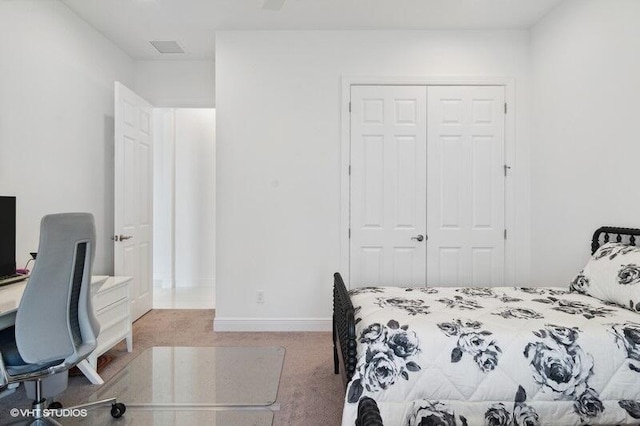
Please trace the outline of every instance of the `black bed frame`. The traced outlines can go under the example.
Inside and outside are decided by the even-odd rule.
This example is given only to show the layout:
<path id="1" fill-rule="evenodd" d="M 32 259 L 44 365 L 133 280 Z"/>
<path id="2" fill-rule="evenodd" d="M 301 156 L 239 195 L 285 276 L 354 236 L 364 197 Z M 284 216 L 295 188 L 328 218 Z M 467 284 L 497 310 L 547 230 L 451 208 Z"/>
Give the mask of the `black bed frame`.
<path id="1" fill-rule="evenodd" d="M 334 273 L 333 300 L 333 333 L 334 355 L 334 366 L 335 374 L 342 373 L 345 388 L 355 373 L 357 359 L 357 349 L 355 327 L 355 317 L 354 308 L 343 280 L 339 273 Z M 597 229 L 593 235 L 591 245 L 591 254 L 595 252 L 600 245 L 611 241 L 620 242 L 630 245 L 636 245 L 636 237 L 640 237 L 640 229 L 604 226 Z M 340 371 L 340 363 L 344 367 Z M 367 406 L 366 410 L 372 408 Z"/>
<path id="2" fill-rule="evenodd" d="M 333 298 L 333 337 L 334 359 L 334 370 L 335 374 L 342 373 L 343 382 L 346 387 L 354 374 L 357 362 L 355 322 L 354 308 L 343 280 L 340 274 L 336 272 L 334 275 Z M 339 367 L 341 363 L 344 367 L 341 371 Z"/>
<path id="3" fill-rule="evenodd" d="M 610 242 L 610 235 L 615 235 L 615 242 L 620 243 L 622 242 L 634 246 L 636 245 L 636 236 L 640 236 L 640 229 L 632 228 L 613 227 L 609 226 L 604 226 L 597 229 L 593 234 L 591 246 L 591 254 L 594 254 L 597 249 L 603 244 Z M 602 244 L 600 241 L 602 238 Z"/>

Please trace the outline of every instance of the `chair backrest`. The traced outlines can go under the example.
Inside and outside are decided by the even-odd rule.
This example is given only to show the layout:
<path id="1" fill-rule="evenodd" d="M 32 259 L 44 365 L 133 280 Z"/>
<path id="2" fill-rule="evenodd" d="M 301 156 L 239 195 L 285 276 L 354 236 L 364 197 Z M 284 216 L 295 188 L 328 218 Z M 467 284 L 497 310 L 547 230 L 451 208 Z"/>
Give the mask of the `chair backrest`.
<path id="1" fill-rule="evenodd" d="M 96 338 L 99 332 L 99 325 L 93 313 L 90 286 L 95 244 L 95 228 L 93 215 L 86 213 L 64 213 L 44 216 L 41 221 L 40 236 L 37 258 L 17 312 L 15 330 L 17 347 L 22 358 L 29 363 L 43 363 L 63 359 L 76 363 L 85 358 L 97 345 Z"/>

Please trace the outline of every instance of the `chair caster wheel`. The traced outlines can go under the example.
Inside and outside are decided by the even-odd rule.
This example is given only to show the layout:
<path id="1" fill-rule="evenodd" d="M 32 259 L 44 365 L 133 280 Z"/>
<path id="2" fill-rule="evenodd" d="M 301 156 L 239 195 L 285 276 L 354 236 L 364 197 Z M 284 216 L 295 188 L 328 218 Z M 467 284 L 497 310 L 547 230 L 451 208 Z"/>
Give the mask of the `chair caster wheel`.
<path id="1" fill-rule="evenodd" d="M 126 408 L 125 404 L 121 403 L 114 403 L 111 408 L 111 412 L 110 413 L 113 418 L 119 418 L 125 413 L 126 409 Z"/>
<path id="2" fill-rule="evenodd" d="M 57 401 L 53 401 L 48 405 L 48 409 L 56 410 L 64 408 L 63 407 L 62 403 Z"/>

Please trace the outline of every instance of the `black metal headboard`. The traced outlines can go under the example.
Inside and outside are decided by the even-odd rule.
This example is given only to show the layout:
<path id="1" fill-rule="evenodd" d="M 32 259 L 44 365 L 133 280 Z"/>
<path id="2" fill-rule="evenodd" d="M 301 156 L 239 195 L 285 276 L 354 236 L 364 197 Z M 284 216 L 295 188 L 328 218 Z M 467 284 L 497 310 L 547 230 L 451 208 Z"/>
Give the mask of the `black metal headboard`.
<path id="1" fill-rule="evenodd" d="M 597 249 L 603 244 L 610 242 L 614 242 L 623 243 L 635 246 L 636 244 L 636 236 L 640 236 L 640 229 L 632 228 L 613 227 L 609 226 L 604 226 L 597 229 L 593 234 L 591 248 L 591 254 L 594 254 Z M 611 240 L 611 235 L 615 236 L 615 241 Z"/>

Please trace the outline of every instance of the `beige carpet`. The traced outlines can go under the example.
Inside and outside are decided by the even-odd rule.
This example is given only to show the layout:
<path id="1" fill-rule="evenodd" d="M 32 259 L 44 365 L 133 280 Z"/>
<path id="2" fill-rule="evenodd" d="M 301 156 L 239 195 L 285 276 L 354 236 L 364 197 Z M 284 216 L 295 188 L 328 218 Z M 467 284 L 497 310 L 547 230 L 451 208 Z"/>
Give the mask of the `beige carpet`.
<path id="1" fill-rule="evenodd" d="M 340 424 L 344 393 L 341 378 L 333 373 L 333 358 L 331 333 L 320 332 L 288 333 L 215 333 L 212 329 L 214 310 L 153 310 L 134 323 L 133 332 L 134 351 L 128 354 L 123 342 L 107 353 L 114 358 L 100 374 L 106 381 L 143 350 L 153 346 L 281 346 L 287 349 L 276 403 L 280 403 L 280 410 L 275 413 L 274 425 L 309 425 L 328 426 Z M 70 377 L 68 390 L 58 399 L 67 406 L 83 402 L 85 397 L 98 389 L 98 385 L 92 385 L 83 377 Z M 0 425 L 10 420 L 8 413 L 10 408 L 29 408 L 30 402 L 26 400 L 22 387 L 16 393 L 0 400 Z"/>

